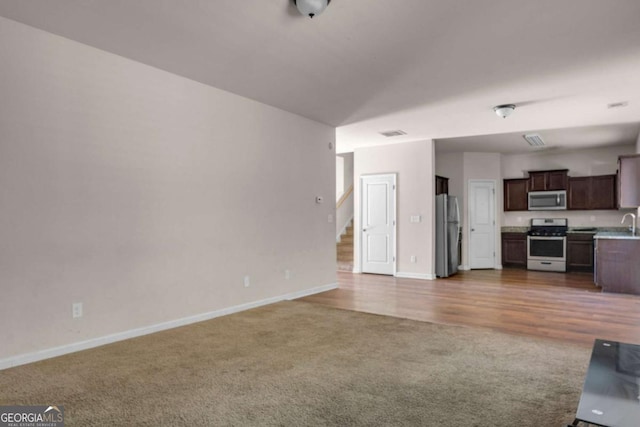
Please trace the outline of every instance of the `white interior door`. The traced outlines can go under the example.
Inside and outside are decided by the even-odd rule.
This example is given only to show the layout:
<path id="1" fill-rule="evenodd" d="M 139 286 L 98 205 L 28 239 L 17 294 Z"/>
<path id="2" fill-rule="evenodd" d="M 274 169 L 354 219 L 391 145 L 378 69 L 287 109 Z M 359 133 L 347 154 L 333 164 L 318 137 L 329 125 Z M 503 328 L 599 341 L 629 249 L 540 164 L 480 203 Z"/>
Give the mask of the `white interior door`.
<path id="1" fill-rule="evenodd" d="M 395 230 L 396 208 L 395 203 L 396 177 L 393 173 L 385 175 L 370 175 L 361 177 L 361 250 L 362 272 L 389 275 L 395 275 L 395 248 L 396 234 Z"/>
<path id="2" fill-rule="evenodd" d="M 473 180 L 469 180 L 469 187 L 469 256 L 471 269 L 482 269 L 495 268 L 495 181 Z"/>

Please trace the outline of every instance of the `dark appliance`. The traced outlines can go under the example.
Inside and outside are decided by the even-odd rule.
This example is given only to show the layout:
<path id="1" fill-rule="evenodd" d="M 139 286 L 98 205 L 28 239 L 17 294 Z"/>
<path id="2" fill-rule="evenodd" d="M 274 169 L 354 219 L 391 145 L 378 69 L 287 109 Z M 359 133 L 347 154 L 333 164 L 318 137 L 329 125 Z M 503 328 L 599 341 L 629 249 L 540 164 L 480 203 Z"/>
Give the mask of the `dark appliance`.
<path id="1" fill-rule="evenodd" d="M 457 197 L 445 194 L 441 194 L 436 196 L 436 254 L 436 276 L 443 278 L 450 276 L 457 273 L 459 264 L 458 251 L 460 235 L 460 220 L 459 207 Z"/>

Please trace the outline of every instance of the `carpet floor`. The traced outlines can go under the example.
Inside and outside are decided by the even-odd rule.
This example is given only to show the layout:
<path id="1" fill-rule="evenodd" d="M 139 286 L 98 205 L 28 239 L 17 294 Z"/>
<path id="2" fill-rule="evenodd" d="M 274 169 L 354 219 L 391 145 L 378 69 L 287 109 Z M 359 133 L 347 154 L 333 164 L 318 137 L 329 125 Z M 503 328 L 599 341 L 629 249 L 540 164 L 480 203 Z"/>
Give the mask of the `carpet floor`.
<path id="1" fill-rule="evenodd" d="M 303 302 L 289 301 L 23 366 L 0 371 L 0 405 L 64 405 L 67 426 L 181 425 L 250 426 L 276 425 L 291 426 L 563 426 L 573 420 L 590 356 L 590 349 L 556 341 L 515 336 L 483 329 L 440 325 L 335 309 Z"/>

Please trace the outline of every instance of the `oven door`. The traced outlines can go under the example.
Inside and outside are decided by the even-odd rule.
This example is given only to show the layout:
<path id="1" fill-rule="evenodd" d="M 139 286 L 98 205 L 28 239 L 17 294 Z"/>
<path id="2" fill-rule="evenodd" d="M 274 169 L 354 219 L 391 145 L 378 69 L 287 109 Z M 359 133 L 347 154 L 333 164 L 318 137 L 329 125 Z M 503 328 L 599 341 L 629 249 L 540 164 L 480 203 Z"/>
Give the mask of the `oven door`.
<path id="1" fill-rule="evenodd" d="M 527 236 L 527 269 L 532 270 L 562 272 L 566 272 L 566 237 L 556 236 L 551 237 L 533 236 Z"/>

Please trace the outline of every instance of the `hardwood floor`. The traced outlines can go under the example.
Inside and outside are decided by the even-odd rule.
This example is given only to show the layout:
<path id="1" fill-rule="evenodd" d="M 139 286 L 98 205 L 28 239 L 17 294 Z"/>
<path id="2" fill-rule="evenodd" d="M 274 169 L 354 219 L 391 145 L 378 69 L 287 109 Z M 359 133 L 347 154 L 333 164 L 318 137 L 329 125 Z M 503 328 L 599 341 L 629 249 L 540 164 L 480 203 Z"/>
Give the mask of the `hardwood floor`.
<path id="1" fill-rule="evenodd" d="M 429 281 L 396 278 L 387 276 L 338 272 L 339 289 L 305 297 L 300 300 L 351 310 L 399 317 L 436 323 L 489 328 L 515 334 L 552 338 L 591 346 L 595 337 L 631 343 L 640 344 L 640 296 L 603 293 L 592 284 L 592 275 L 585 273 L 550 273 L 513 269 L 464 271 L 448 278 Z"/>

